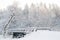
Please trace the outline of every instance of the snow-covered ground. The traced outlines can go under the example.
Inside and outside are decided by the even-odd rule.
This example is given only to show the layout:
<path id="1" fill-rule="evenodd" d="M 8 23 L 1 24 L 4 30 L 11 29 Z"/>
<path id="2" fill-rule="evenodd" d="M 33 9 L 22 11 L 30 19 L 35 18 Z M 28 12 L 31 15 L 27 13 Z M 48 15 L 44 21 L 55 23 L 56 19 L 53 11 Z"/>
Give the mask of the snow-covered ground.
<path id="1" fill-rule="evenodd" d="M 3 36 L 0 36 L 0 40 L 60 40 L 60 32 L 56 31 L 44 31 L 40 30 L 42 31 L 33 32 L 29 34 L 28 33 L 25 37 L 17 39 L 17 38 L 12 39 L 14 38 L 3 38 Z"/>

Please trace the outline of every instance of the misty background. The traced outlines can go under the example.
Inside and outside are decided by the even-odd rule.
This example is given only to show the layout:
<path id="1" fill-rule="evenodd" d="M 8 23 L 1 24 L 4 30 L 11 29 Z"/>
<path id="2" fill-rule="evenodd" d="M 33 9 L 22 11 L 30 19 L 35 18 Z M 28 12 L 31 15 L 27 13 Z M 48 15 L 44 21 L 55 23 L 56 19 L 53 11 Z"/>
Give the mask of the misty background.
<path id="1" fill-rule="evenodd" d="M 43 3 L 41 2 L 38 6 L 33 3 L 32 3 L 30 7 L 28 6 L 28 4 L 27 4 L 24 6 L 24 9 L 21 8 L 19 7 L 17 2 L 14 2 L 12 5 L 9 5 L 7 8 L 7 9 L 4 9 L 4 10 L 1 9 L 0 11 L 0 33 L 3 33 L 5 27 L 5 25 L 7 30 L 11 29 L 26 28 L 26 27 L 36 27 L 36 28 L 39 28 L 39 27 L 48 27 L 51 28 L 52 30 L 57 30 L 60 31 L 60 7 L 57 4 L 49 4 L 47 8 L 47 6 L 46 3 Z M 6 26 L 7 23 L 7 26 Z M 9 21 L 11 21 L 9 22 Z M 10 20 L 11 19 L 11 20 Z"/>

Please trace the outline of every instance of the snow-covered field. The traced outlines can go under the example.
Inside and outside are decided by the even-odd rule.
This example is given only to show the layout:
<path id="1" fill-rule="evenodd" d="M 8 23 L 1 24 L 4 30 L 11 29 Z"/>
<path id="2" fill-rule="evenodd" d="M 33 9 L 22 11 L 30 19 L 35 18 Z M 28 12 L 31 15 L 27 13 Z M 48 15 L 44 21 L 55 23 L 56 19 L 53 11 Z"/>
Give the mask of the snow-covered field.
<path id="1" fill-rule="evenodd" d="M 33 32 L 29 34 L 28 33 L 25 37 L 17 39 L 17 38 L 12 39 L 14 38 L 3 38 L 3 36 L 0 36 L 0 40 L 60 40 L 60 32 L 56 31 L 44 31 L 40 30 L 42 31 Z"/>

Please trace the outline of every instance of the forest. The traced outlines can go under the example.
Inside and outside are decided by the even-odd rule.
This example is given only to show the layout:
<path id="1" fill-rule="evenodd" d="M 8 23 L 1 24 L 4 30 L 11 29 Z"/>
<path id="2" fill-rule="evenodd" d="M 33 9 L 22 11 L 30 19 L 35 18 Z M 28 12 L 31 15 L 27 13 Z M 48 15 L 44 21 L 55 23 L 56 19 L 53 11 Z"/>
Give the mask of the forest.
<path id="1" fill-rule="evenodd" d="M 36 6 L 36 5 L 32 3 L 30 7 L 26 4 L 24 8 L 24 9 L 19 8 L 17 4 L 13 4 L 9 6 L 8 6 L 6 10 L 0 10 L 0 33 L 4 33 L 2 32 L 5 31 L 9 29 L 21 28 L 32 27 L 39 27 L 37 28 L 42 27 L 47 27 L 54 28 L 59 30 L 60 28 L 60 7 L 58 5 L 54 4 L 49 4 L 48 8 L 45 3 L 43 4 L 44 3 L 40 3 L 40 5 Z"/>

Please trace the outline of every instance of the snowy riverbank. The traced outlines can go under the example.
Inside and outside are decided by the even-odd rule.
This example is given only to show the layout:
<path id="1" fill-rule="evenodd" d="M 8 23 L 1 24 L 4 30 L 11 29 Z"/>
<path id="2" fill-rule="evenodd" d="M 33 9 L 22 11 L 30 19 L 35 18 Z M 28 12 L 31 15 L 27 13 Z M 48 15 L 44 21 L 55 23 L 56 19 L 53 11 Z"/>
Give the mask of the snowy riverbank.
<path id="1" fill-rule="evenodd" d="M 48 31 L 40 30 L 42 31 L 33 32 L 29 34 L 28 33 L 25 37 L 17 39 L 17 38 L 12 39 L 14 38 L 3 38 L 3 36 L 0 36 L 0 40 L 60 40 L 60 32 L 56 31 Z"/>

